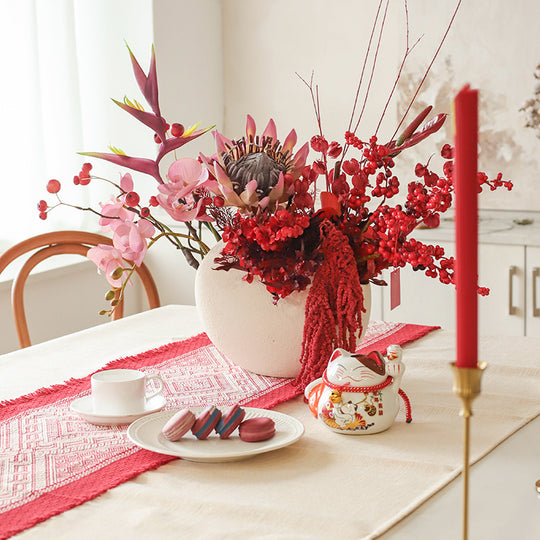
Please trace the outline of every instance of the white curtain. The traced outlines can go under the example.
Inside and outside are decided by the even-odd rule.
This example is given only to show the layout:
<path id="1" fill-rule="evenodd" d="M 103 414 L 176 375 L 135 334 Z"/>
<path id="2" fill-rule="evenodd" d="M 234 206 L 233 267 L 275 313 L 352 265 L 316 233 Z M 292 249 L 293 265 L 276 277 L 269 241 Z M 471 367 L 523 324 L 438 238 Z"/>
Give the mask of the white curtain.
<path id="1" fill-rule="evenodd" d="M 147 69 L 153 37 L 152 0 L 0 0 L 0 57 L 2 74 L 0 88 L 0 249 L 21 239 L 49 230 L 63 228 L 96 228 L 96 221 L 88 214 L 64 207 L 52 212 L 45 222 L 39 219 L 36 204 L 40 199 L 55 200 L 45 189 L 48 178 L 56 178 L 62 182 L 61 196 L 67 201 L 85 206 L 106 200 L 111 188 L 98 188 L 97 182 L 87 188 L 73 185 L 72 179 L 85 159 L 75 153 L 81 151 L 106 151 L 109 143 L 135 155 L 151 155 L 154 148 L 146 131 L 142 137 L 136 122 L 112 103 L 111 98 L 122 100 L 125 94 L 140 101 L 140 94 L 133 77 L 125 41 L 134 52 L 143 67 Z M 118 175 L 118 170 L 94 161 L 94 170 L 103 176 Z"/>

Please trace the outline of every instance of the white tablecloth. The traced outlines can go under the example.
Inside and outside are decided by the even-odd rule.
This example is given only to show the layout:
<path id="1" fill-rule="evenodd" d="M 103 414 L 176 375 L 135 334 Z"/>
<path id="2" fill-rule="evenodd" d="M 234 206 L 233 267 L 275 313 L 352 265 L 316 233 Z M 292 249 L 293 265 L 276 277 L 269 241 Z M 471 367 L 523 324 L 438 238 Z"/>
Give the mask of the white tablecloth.
<path id="1" fill-rule="evenodd" d="M 452 378 L 448 363 L 454 359 L 454 334 L 438 330 L 405 347 L 404 360 L 408 368 L 402 383 L 412 402 L 413 422 L 407 426 L 401 411 L 392 429 L 380 434 L 364 436 L 345 436 L 333 433 L 314 419 L 300 397 L 276 408 L 301 420 L 307 429 L 304 436 L 292 446 L 251 459 L 227 464 L 196 463 L 177 460 L 116 487 L 99 497 L 21 533 L 20 538 L 115 538 L 282 539 L 375 538 L 416 508 L 422 500 L 430 499 L 408 518 L 386 533 L 384 538 L 459 538 L 461 529 L 461 495 L 459 478 L 438 495 L 429 498 L 458 474 L 462 461 L 462 419 L 458 416 L 459 404 L 451 390 Z M 186 306 L 167 306 L 0 357 L 0 400 L 12 398 L 73 377 L 81 377 L 116 358 L 140 352 L 200 332 L 200 324 L 194 308 Z M 516 537 L 526 540 L 540 538 L 540 508 L 533 484 L 539 476 L 540 422 L 535 420 L 473 468 L 471 479 L 471 538 L 490 539 Z M 474 461 L 540 413 L 540 339 L 525 338 L 485 338 L 481 340 L 481 357 L 490 364 L 483 380 L 483 392 L 474 405 L 471 456 Z"/>

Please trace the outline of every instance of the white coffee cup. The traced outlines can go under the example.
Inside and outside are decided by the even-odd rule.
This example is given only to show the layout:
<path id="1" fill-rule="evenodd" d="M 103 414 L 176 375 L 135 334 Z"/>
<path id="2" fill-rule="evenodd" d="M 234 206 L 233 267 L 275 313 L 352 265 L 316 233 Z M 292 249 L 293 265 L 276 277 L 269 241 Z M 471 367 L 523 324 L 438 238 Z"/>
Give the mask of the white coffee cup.
<path id="1" fill-rule="evenodd" d="M 142 413 L 146 410 L 148 400 L 163 392 L 163 381 L 159 375 L 148 375 L 141 371 L 133 369 L 111 369 L 97 372 L 91 376 L 91 385 L 93 409 L 94 414 L 117 415 L 126 415 Z M 159 388 L 152 393 L 146 394 L 146 385 L 151 380 L 157 381 Z"/>

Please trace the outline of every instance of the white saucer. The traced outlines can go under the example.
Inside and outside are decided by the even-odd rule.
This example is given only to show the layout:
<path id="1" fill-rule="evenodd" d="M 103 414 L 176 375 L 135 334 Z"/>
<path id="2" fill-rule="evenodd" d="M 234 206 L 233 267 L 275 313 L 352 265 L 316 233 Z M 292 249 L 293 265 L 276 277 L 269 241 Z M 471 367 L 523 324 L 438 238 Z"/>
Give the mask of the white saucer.
<path id="1" fill-rule="evenodd" d="M 129 424 L 141 417 L 161 410 L 166 405 L 166 398 L 160 394 L 149 399 L 145 410 L 137 414 L 121 415 L 112 415 L 98 414 L 94 412 L 91 395 L 74 400 L 70 405 L 70 410 L 78 414 L 84 419 L 90 423 L 98 425 L 108 425 Z"/>

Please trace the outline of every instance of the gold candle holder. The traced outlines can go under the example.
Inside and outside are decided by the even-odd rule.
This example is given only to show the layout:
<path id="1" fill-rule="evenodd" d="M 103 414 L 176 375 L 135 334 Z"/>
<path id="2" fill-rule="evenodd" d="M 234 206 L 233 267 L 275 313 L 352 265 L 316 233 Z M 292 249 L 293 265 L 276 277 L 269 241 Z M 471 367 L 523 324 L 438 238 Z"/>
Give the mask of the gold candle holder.
<path id="1" fill-rule="evenodd" d="M 469 481 L 469 459 L 470 437 L 470 418 L 472 415 L 472 402 L 481 392 L 481 380 L 483 373 L 487 366 L 486 362 L 479 362 L 477 368 L 467 368 L 457 367 L 453 361 L 451 365 L 453 372 L 454 381 L 453 386 L 453 392 L 462 400 L 462 407 L 460 414 L 464 419 L 464 436 L 463 445 L 464 449 L 463 476 L 463 540 L 467 540 L 468 536 L 468 503 Z"/>

